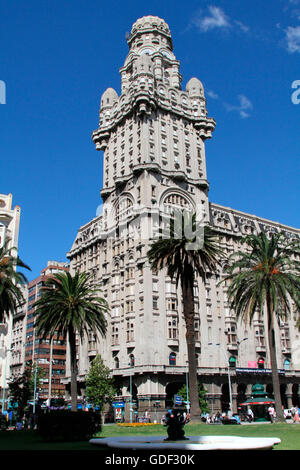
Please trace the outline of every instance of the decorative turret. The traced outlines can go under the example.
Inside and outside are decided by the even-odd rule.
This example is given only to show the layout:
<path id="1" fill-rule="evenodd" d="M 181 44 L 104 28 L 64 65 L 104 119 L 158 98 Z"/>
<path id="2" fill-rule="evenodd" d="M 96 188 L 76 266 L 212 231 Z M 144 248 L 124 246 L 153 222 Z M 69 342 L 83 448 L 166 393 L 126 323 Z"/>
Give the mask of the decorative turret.
<path id="1" fill-rule="evenodd" d="M 101 98 L 101 109 L 110 108 L 118 101 L 119 97 L 116 91 L 112 88 L 108 88 L 103 94 Z"/>
<path id="2" fill-rule="evenodd" d="M 168 24 L 162 19 L 158 17 L 154 16 L 146 16 L 139 19 L 133 24 L 130 35 L 127 40 L 130 49 L 139 48 L 145 45 L 145 43 L 153 45 L 159 45 L 161 41 L 171 50 L 173 50 L 173 46 L 172 42 L 171 33 Z"/>
<path id="3" fill-rule="evenodd" d="M 99 127 L 92 135 L 97 150 L 104 150 L 104 182 L 101 197 L 108 196 L 117 187 L 126 183 L 134 175 L 138 175 L 144 170 L 171 175 L 178 181 L 188 181 L 204 189 L 208 188 L 206 174 L 204 140 L 211 137 L 216 122 L 207 116 L 206 103 L 203 84 L 195 76 L 189 80 L 184 91 L 181 86 L 180 63 L 174 55 L 171 35 L 169 27 L 165 21 L 155 16 L 146 16 L 135 21 L 127 41 L 130 49 L 123 65 L 120 69 L 121 81 L 121 96 L 114 89 L 108 88 L 101 97 L 100 119 Z"/>
<path id="4" fill-rule="evenodd" d="M 194 77 L 188 81 L 188 82 L 186 86 L 186 90 L 192 99 L 194 97 L 197 98 L 204 97 L 204 88 L 202 82 L 198 79 Z"/>

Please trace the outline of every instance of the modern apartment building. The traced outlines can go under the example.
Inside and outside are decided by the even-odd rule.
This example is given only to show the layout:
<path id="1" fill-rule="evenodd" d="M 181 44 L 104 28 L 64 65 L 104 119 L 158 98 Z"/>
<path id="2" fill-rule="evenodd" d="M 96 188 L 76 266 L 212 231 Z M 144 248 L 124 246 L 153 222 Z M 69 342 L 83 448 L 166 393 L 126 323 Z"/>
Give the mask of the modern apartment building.
<path id="1" fill-rule="evenodd" d="M 28 283 L 28 297 L 26 321 L 25 351 L 24 354 L 24 367 L 35 365 L 43 371 L 42 377 L 40 380 L 40 388 L 38 391 L 38 396 L 40 400 L 46 400 L 49 398 L 57 398 L 65 396 L 65 387 L 61 379 L 65 376 L 66 354 L 66 340 L 60 336 L 56 336 L 51 340 L 48 338 L 43 339 L 36 335 L 35 326 L 35 312 L 34 303 L 39 299 L 42 294 L 42 288 L 46 280 L 52 275 L 58 272 L 64 271 L 68 271 L 69 268 L 67 263 L 54 261 L 48 261 L 47 266 L 41 270 L 40 276 Z"/>
<path id="2" fill-rule="evenodd" d="M 210 202 L 206 168 L 205 140 L 212 137 L 216 121 L 208 116 L 204 88 L 199 78 L 191 78 L 183 89 L 179 62 L 174 53 L 170 29 L 164 20 L 153 16 L 147 16 L 136 20 L 127 39 L 129 50 L 121 69 L 121 95 L 109 87 L 101 96 L 99 128 L 91 135 L 97 149 L 103 153 L 102 211 L 98 216 L 80 228 L 68 255 L 71 272 L 87 271 L 93 274 L 93 283 L 100 287 L 111 308 L 106 339 L 96 338 L 91 334 L 84 342 L 78 342 L 78 381 L 84 395 L 85 377 L 89 370 L 91 360 L 99 353 L 110 368 L 119 388 L 118 400 L 124 400 L 127 414 L 131 392 L 140 412 L 147 409 L 163 411 L 172 404 L 174 396 L 187 379 L 187 355 L 181 293 L 165 272 L 152 273 L 147 258 L 147 252 L 153 238 L 172 210 L 176 208 L 196 212 L 198 216 L 215 227 L 222 238 L 222 246 L 228 254 L 239 248 L 239 238 L 248 233 L 283 231 L 287 237 L 299 237 L 300 230 Z M 259 381 L 272 393 L 265 320 L 257 317 L 252 327 L 239 322 L 228 306 L 225 287 L 218 287 L 221 274 L 209 276 L 204 286 L 199 278 L 195 285 L 195 325 L 199 382 L 205 386 L 212 411 L 227 409 L 229 400 L 228 370 L 231 376 L 233 409 L 250 395 L 252 386 Z M 282 394 L 285 406 L 299 402 L 300 364 L 299 357 L 299 334 L 292 319 L 277 327 L 277 357 L 281 374 Z"/>

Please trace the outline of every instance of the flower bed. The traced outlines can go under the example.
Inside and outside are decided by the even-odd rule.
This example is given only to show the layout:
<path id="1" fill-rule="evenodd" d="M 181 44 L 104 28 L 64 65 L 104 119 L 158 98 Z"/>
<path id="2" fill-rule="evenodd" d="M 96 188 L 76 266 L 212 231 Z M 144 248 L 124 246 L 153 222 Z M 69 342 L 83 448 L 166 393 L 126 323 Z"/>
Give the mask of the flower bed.
<path id="1" fill-rule="evenodd" d="M 117 423 L 118 426 L 123 427 L 140 427 L 153 426 L 157 426 L 160 424 L 158 423 Z"/>

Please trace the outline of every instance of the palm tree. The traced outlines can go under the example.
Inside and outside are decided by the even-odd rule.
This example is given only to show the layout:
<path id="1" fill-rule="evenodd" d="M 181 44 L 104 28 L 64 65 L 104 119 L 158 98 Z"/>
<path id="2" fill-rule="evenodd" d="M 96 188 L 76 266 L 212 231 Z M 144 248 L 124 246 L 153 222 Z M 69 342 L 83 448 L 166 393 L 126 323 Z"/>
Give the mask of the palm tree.
<path id="1" fill-rule="evenodd" d="M 175 211 L 168 225 L 164 231 L 160 231 L 161 235 L 159 239 L 153 242 L 147 254 L 152 270 L 158 271 L 167 268 L 167 275 L 176 280 L 176 286 L 181 285 L 183 308 L 183 312 L 186 328 L 186 336 L 188 359 L 191 412 L 191 417 L 195 420 L 200 419 L 200 412 L 198 392 L 197 369 L 195 347 L 195 341 L 194 320 L 195 316 L 194 309 L 194 284 L 198 274 L 204 283 L 207 275 L 216 272 L 219 264 L 222 253 L 218 245 L 218 240 L 215 231 L 208 225 L 204 225 L 196 220 L 196 213 L 191 214 L 186 212 Z"/>
<path id="2" fill-rule="evenodd" d="M 25 284 L 28 282 L 24 274 L 15 270 L 18 266 L 30 270 L 30 268 L 21 260 L 19 256 L 14 256 L 12 251 L 16 251 L 16 248 L 8 248 L 10 240 L 7 240 L 0 249 L 0 323 L 4 322 L 11 312 L 15 310 L 18 304 L 24 300 L 20 286 Z"/>
<path id="3" fill-rule="evenodd" d="M 54 274 L 46 280 L 45 285 L 42 289 L 42 297 L 35 303 L 36 311 L 36 322 L 37 334 L 44 338 L 48 336 L 52 339 L 54 335 L 61 335 L 65 338 L 68 338 L 70 353 L 71 391 L 72 411 L 77 411 L 77 374 L 76 351 L 76 333 L 78 333 L 81 339 L 91 331 L 96 335 L 98 331 L 103 336 L 105 336 L 107 324 L 105 316 L 108 312 L 108 305 L 106 301 L 98 295 L 98 290 L 90 285 L 90 276 L 86 273 L 77 273 L 73 276 L 68 272 Z"/>
<path id="4" fill-rule="evenodd" d="M 241 243 L 246 245 L 246 250 L 233 253 L 228 259 L 228 264 L 225 268 L 226 277 L 220 282 L 229 281 L 227 293 L 230 308 L 235 310 L 237 317 L 251 324 L 256 313 L 261 317 L 266 310 L 268 340 L 272 374 L 273 389 L 277 415 L 280 420 L 284 420 L 282 408 L 276 353 L 275 330 L 276 318 L 279 323 L 286 320 L 291 311 L 291 302 L 293 301 L 298 312 L 300 308 L 300 289 L 299 262 L 292 260 L 291 256 L 293 252 L 299 254 L 299 243 L 287 241 L 282 233 L 273 234 L 268 238 L 264 232 L 257 235 L 249 235 L 241 239 Z"/>

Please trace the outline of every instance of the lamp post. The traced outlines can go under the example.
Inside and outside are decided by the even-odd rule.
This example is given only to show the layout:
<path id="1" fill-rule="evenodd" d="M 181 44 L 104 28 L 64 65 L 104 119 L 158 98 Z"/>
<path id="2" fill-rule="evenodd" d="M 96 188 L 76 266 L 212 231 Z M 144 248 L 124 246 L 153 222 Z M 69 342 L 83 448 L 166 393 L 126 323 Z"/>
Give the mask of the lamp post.
<path id="1" fill-rule="evenodd" d="M 243 339 L 239 341 L 238 339 L 237 342 L 238 348 L 239 348 L 241 343 L 244 341 L 248 340 L 247 336 L 246 338 L 245 336 Z"/>
<path id="2" fill-rule="evenodd" d="M 187 402 L 186 408 L 187 406 L 187 413 L 191 412 L 190 411 L 189 393 L 189 389 L 188 374 L 188 361 L 186 361 L 187 366 L 186 375 L 186 397 L 187 401 L 186 404 Z"/>
<path id="3" fill-rule="evenodd" d="M 129 403 L 130 407 L 130 423 L 132 423 L 132 371 L 130 371 L 130 405 Z"/>
<path id="4" fill-rule="evenodd" d="M 227 366 L 228 379 L 229 393 L 229 401 L 230 401 L 229 405 L 230 413 L 232 413 L 232 389 L 231 385 L 230 366 L 229 359 L 227 354 L 225 350 L 221 344 L 219 343 L 215 343 L 215 345 L 220 347 L 224 355 Z M 241 340 L 237 340 L 237 342 L 238 348 L 242 342 L 247 340 L 248 338 L 246 337 Z M 214 345 L 211 342 L 207 344 L 210 345 Z"/>
<path id="5" fill-rule="evenodd" d="M 36 396 L 37 380 L 37 362 L 35 365 L 34 382 L 34 393 L 33 410 L 33 414 L 35 414 L 36 408 Z"/>
<path id="6" fill-rule="evenodd" d="M 129 365 L 131 368 L 130 373 L 129 371 L 130 381 L 130 409 L 129 407 L 130 413 L 130 423 L 132 423 L 132 389 L 132 379 L 134 363 L 134 359 L 131 355 Z"/>
<path id="7" fill-rule="evenodd" d="M 226 352 L 220 343 L 215 343 L 215 346 L 219 346 L 222 351 L 224 355 L 226 364 L 227 366 L 228 379 L 229 395 L 229 409 L 231 415 L 232 413 L 232 396 L 231 379 L 230 372 L 229 359 L 226 353 Z M 213 345 L 213 343 L 208 343 L 208 345 Z"/>
<path id="8" fill-rule="evenodd" d="M 48 401 L 49 401 L 48 405 L 50 408 L 51 403 L 52 385 L 52 373 L 53 355 L 53 338 L 51 339 L 50 348 L 50 353 L 49 370 L 49 380 L 48 397 L 49 395 Z"/>

